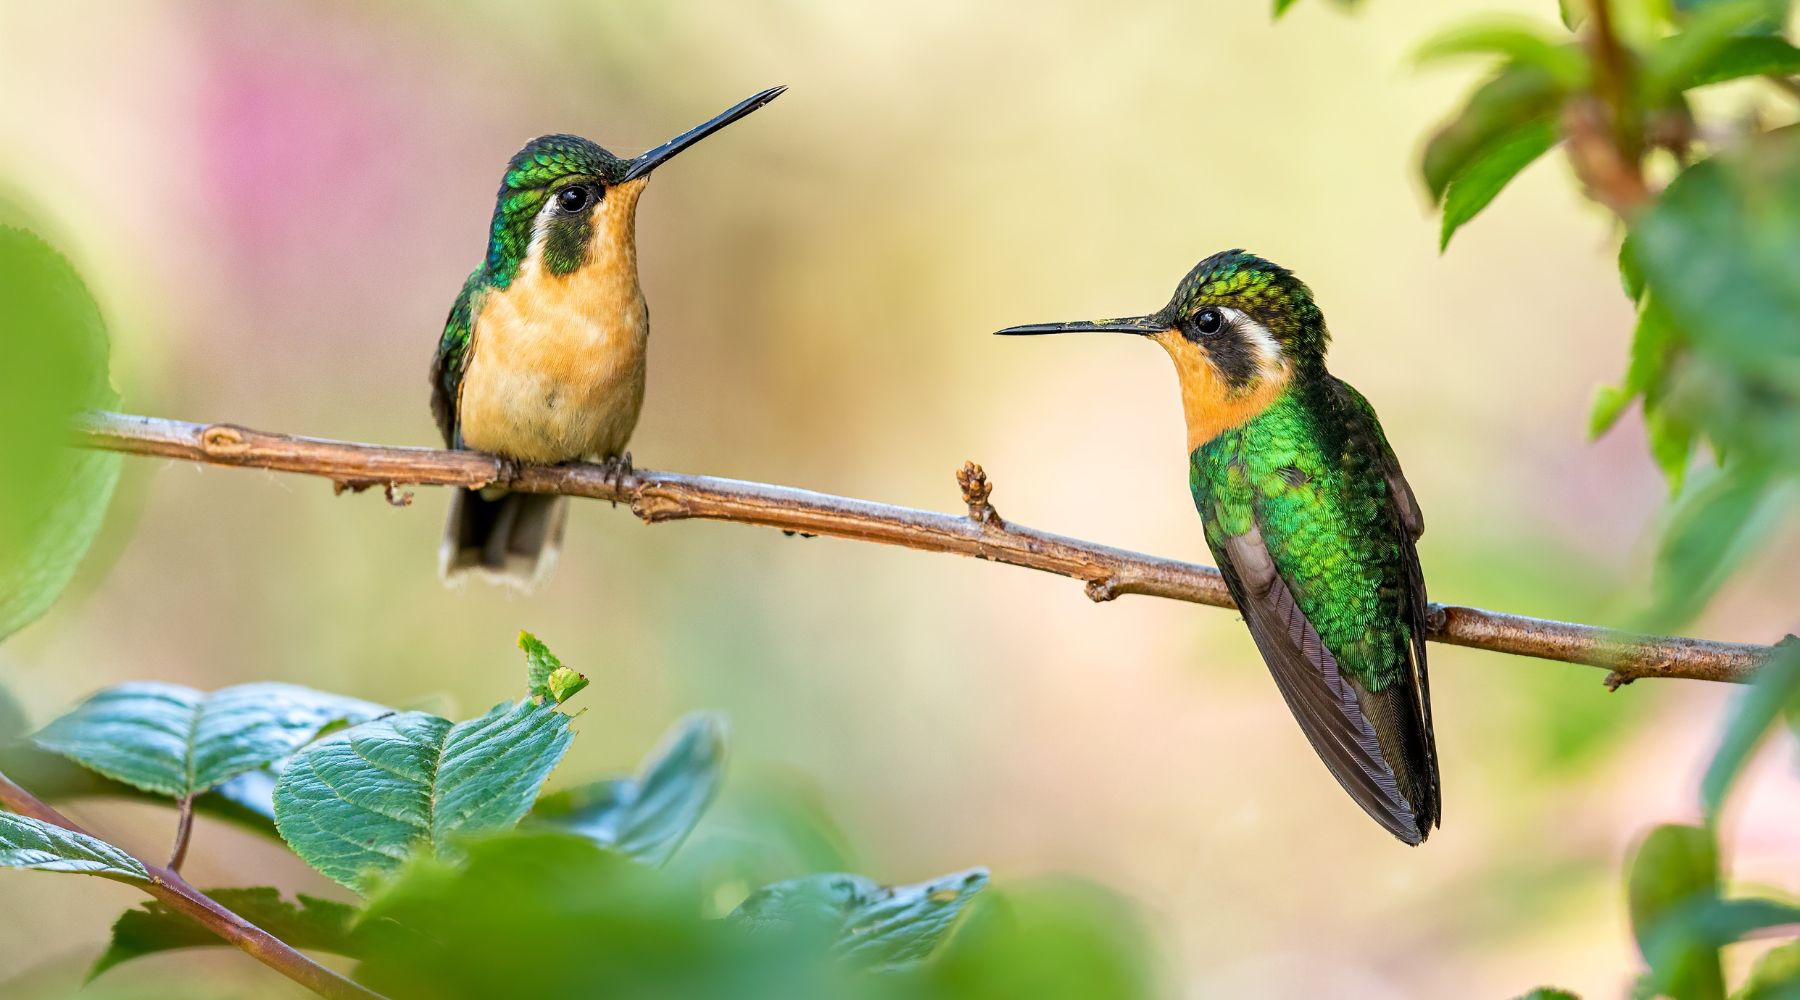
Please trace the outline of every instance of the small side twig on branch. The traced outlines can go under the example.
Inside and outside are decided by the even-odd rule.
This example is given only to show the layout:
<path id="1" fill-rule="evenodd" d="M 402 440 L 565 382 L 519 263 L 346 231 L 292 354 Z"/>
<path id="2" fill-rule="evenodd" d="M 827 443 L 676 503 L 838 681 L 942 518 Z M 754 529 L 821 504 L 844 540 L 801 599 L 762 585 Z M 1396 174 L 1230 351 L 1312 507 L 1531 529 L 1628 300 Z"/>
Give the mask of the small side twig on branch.
<path id="1" fill-rule="evenodd" d="M 192 795 L 182 797 L 179 803 L 177 829 L 167 868 L 178 873 L 185 861 L 191 836 L 194 817 L 194 799 Z"/>
<path id="2" fill-rule="evenodd" d="M 516 466 L 481 453 L 365 444 L 267 433 L 225 423 L 208 425 L 96 411 L 77 421 L 78 442 L 89 447 L 219 465 L 252 467 L 319 476 L 338 482 L 480 487 L 496 485 L 523 492 L 550 493 L 623 503 L 648 524 L 692 518 L 760 525 L 802 535 L 820 535 L 977 557 L 1080 579 L 1096 602 L 1136 593 L 1226 608 L 1235 607 L 1219 572 L 1212 567 L 1151 556 L 1036 530 L 981 514 L 992 488 L 985 475 L 965 468 L 964 499 L 971 511 L 963 517 L 780 486 L 703 476 L 635 470 L 620 476 L 600 465 Z M 1768 646 L 1624 633 L 1604 628 L 1449 605 L 1432 605 L 1428 638 L 1438 642 L 1607 669 L 1613 687 L 1640 678 L 1660 677 L 1745 682 L 1770 652 Z"/>
<path id="3" fill-rule="evenodd" d="M 139 887 L 165 905 L 200 924 L 214 934 L 307 989 L 329 1000 L 384 1000 L 383 996 L 320 964 L 197 890 L 171 867 L 160 867 L 139 859 L 152 881 Z M 88 836 L 95 836 L 0 773 L 0 808 Z M 184 809 L 184 819 L 192 816 Z"/>

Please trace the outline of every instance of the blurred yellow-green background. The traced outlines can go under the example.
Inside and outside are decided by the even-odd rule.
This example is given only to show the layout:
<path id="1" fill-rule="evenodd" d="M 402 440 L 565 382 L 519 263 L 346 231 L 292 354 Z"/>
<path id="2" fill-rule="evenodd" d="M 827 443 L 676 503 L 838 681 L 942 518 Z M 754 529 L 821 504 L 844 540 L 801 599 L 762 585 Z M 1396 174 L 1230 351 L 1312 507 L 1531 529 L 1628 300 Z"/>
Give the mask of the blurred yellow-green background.
<path id="1" fill-rule="evenodd" d="M 29 207 L 87 276 L 113 327 L 114 379 L 132 412 L 370 441 L 435 444 L 424 373 L 451 299 L 481 255 L 500 169 L 529 136 L 567 130 L 634 154 L 763 87 L 785 82 L 788 95 L 659 172 L 639 211 L 642 276 L 653 319 L 649 398 L 632 448 L 641 466 L 764 480 L 924 507 L 956 509 L 955 467 L 981 460 L 1005 518 L 1129 548 L 1204 560 L 1186 477 L 1174 379 L 1159 351 L 1103 338 L 1018 342 L 986 336 L 1006 323 L 1149 311 L 1200 256 L 1242 245 L 1293 268 L 1311 284 L 1336 336 L 1331 366 L 1374 401 L 1428 514 L 1423 559 L 1434 599 L 1619 625 L 1635 607 L 1665 491 L 1630 420 L 1597 444 L 1584 438 L 1592 391 L 1621 372 L 1631 317 L 1611 261 L 1615 237 L 1554 158 L 1531 169 L 1440 258 L 1436 222 L 1411 168 L 1420 140 L 1474 76 L 1410 68 L 1407 52 L 1435 26 L 1481 9 L 1555 17 L 1551 0 L 1381 0 L 1354 17 L 1310 3 L 1273 25 L 1264 2 L 855 4 L 836 2 L 110 3 L 0 3 L 0 193 Z M 41 722 L 101 685 L 142 677 L 210 687 L 263 678 L 471 714 L 520 690 L 516 631 L 529 627 L 594 679 L 560 783 L 626 770 L 684 709 L 716 706 L 733 720 L 732 784 L 810 783 L 846 832 L 864 872 L 890 882 L 986 863 L 1000 885 L 1055 871 L 1098 881 L 1139 904 L 1170 996 L 1509 996 L 1547 980 L 1599 997 L 1623 995 L 1637 966 L 1618 881 L 1622 856 L 1650 823 L 1686 819 L 1729 692 L 1697 682 L 1644 682 L 1609 695 L 1596 671 L 1435 645 L 1431 656 L 1447 818 L 1426 847 L 1405 849 L 1360 815 L 1310 753 L 1234 614 L 1138 597 L 1093 606 L 1072 581 L 964 560 L 708 523 L 647 527 L 597 502 L 577 505 L 561 564 L 540 593 L 442 588 L 434 568 L 446 494 L 424 488 L 405 510 L 310 479 L 131 460 L 110 524 L 71 599 L 6 647 L 0 678 Z M 9 874 L 0 906 L 0 977 L 73 984 L 130 889 Z M 1761 758 L 1725 829 L 1737 877 L 1791 888 L 1800 852 L 1791 760 Z M 1738 576 L 1694 630 L 1710 637 L 1762 642 L 1796 626 L 1800 540 L 1789 530 Z M 328 891 L 279 847 L 203 821 L 189 877 Z M 167 815 L 147 808 L 82 805 L 131 847 L 160 852 Z M 197 961 L 258 991 L 288 988 L 235 954 Z M 181 976 L 197 959 L 176 954 L 132 966 L 141 975 Z"/>

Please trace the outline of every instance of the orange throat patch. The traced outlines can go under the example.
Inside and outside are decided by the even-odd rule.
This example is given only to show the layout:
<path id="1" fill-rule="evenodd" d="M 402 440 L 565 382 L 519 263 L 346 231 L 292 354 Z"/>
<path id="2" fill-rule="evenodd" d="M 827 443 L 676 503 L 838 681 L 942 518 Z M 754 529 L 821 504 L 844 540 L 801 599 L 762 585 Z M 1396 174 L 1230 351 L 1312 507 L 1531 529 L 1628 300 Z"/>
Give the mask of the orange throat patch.
<path id="1" fill-rule="evenodd" d="M 1263 412 L 1280 394 L 1290 379 L 1291 367 L 1281 359 L 1264 359 L 1258 379 L 1242 388 L 1231 386 L 1201 347 L 1187 340 L 1177 329 L 1159 332 L 1151 338 L 1167 352 L 1175 364 L 1181 391 L 1183 412 L 1188 432 L 1188 454 L 1226 431 L 1242 425 Z"/>

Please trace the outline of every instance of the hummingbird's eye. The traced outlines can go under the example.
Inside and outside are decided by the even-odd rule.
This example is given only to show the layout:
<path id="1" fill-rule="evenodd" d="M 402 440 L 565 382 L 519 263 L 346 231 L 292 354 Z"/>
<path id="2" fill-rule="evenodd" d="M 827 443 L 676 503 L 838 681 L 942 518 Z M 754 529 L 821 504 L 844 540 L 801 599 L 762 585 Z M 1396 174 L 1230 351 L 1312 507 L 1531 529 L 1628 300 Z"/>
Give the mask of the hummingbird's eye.
<path id="1" fill-rule="evenodd" d="M 1203 336 L 1210 336 L 1219 333 L 1224 325 L 1224 318 L 1220 310 L 1210 307 L 1199 310 L 1193 317 L 1188 325 L 1193 332 Z"/>
<path id="2" fill-rule="evenodd" d="M 587 187 L 576 185 L 564 189 L 557 195 L 557 203 L 560 210 L 569 214 L 574 214 L 582 212 L 591 204 L 591 192 Z"/>

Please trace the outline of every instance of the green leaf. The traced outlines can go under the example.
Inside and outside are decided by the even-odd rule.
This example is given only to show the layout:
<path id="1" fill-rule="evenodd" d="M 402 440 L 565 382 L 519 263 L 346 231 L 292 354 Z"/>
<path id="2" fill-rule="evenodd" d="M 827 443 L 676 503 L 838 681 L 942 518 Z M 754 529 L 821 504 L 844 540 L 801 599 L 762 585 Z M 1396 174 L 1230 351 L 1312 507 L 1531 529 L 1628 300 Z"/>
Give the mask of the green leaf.
<path id="1" fill-rule="evenodd" d="M 526 631 L 521 631 L 518 640 L 519 648 L 526 653 L 528 673 L 527 689 L 531 697 L 560 704 L 570 699 L 590 684 L 587 677 L 564 665 L 548 647 L 534 635 Z"/>
<path id="2" fill-rule="evenodd" d="M 1645 416 L 1651 450 L 1670 487 L 1671 494 L 1679 494 L 1691 453 L 1694 431 L 1682 420 L 1659 405 L 1667 376 L 1681 337 L 1672 319 L 1655 294 L 1635 295 L 1640 301 L 1627 372 L 1622 387 L 1603 389 L 1596 399 L 1590 418 L 1590 437 L 1596 438 L 1608 431 L 1632 400 L 1642 397 L 1646 399 Z M 1631 273 L 1627 264 L 1629 242 L 1621 250 L 1620 266 L 1630 295 Z"/>
<path id="3" fill-rule="evenodd" d="M 1630 235 L 1621 240 L 1618 254 L 1617 263 L 1622 285 L 1628 298 L 1635 303 L 1641 302 L 1645 292 L 1645 279 L 1640 265 L 1637 260 Z"/>
<path id="4" fill-rule="evenodd" d="M 1564 87 L 1572 89 L 1581 86 L 1587 72 L 1587 63 L 1578 46 L 1558 40 L 1535 22 L 1521 18 L 1486 18 L 1456 25 L 1433 36 L 1416 50 L 1413 60 L 1421 65 L 1470 56 L 1500 56 L 1520 65 L 1538 68 L 1548 72 Z"/>
<path id="5" fill-rule="evenodd" d="M 1746 30 L 1768 33 L 1780 33 L 1788 19 L 1791 6 L 1790 0 L 1756 0 L 1747 4 L 1742 0 L 1671 0 L 1672 12 L 1680 16 L 1677 20 L 1684 22 L 1694 14 L 1703 12 L 1710 8 L 1738 5 L 1750 6 L 1756 13 L 1756 21 Z"/>
<path id="6" fill-rule="evenodd" d="M 103 775 L 144 790 L 179 799 L 201 794 L 235 777 L 285 758 L 333 724 L 368 720 L 392 711 L 371 703 L 286 684 L 262 683 L 231 686 L 209 694 L 178 685 L 154 683 L 127 683 L 98 693 L 68 714 L 48 724 L 32 738 L 40 748 L 63 755 Z"/>
<path id="7" fill-rule="evenodd" d="M 1060 879 L 981 894 L 961 927 L 928 968 L 932 1000 L 996 1000 L 1000 998 L 1030 998 L 1034 1000 L 1147 1000 L 1167 993 L 1151 979 L 1145 942 L 1154 938 L 1121 899 L 1095 887 Z"/>
<path id="8" fill-rule="evenodd" d="M 989 881 L 986 869 L 974 869 L 911 885 L 886 887 L 860 876 L 845 874 L 820 874 L 778 883 L 753 892 L 730 916 L 756 934 L 780 933 L 830 941 L 832 951 L 857 967 L 893 968 L 924 960 L 936 949 L 964 908 Z"/>
<path id="9" fill-rule="evenodd" d="M 0 365 L 0 641 L 43 614 L 68 585 L 100 526 L 117 480 L 119 455 L 69 448 L 65 428 L 81 409 L 116 407 L 117 398 L 108 381 L 108 338 L 99 310 L 79 275 L 61 256 L 32 234 L 0 226 L 0 342 L 6 345 L 6 362 Z"/>
<path id="10" fill-rule="evenodd" d="M 651 865 L 662 865 L 680 847 L 715 798 L 722 780 L 725 745 L 724 720 L 712 714 L 695 714 L 681 721 L 644 763 L 637 778 L 604 781 L 545 795 L 532 810 L 533 818 L 587 837 L 599 844 Z"/>
<path id="11" fill-rule="evenodd" d="M 274 887 L 212 889 L 205 893 L 221 905 L 295 948 L 356 957 L 360 952 L 354 929 L 360 911 L 351 905 L 301 894 L 293 902 L 286 901 Z M 225 941 L 192 919 L 156 900 L 126 911 L 113 925 L 110 945 L 89 971 L 89 980 L 120 964 L 146 955 L 180 949 L 228 945 Z"/>
<path id="12" fill-rule="evenodd" d="M 1579 996 L 1572 992 L 1552 987 L 1539 987 L 1519 996 L 1515 1000 L 1580 1000 Z"/>
<path id="13" fill-rule="evenodd" d="M 127 853 L 103 841 L 28 817 L 8 812 L 0 812 L 0 867 L 96 875 L 124 882 L 147 883 L 151 878 L 143 865 Z"/>
<path id="14" fill-rule="evenodd" d="M 551 673 L 546 682 L 546 694 L 556 704 L 563 704 L 590 684 L 587 677 L 568 667 L 561 667 Z"/>
<path id="15" fill-rule="evenodd" d="M 1744 556 L 1766 525 L 1757 515 L 1767 486 L 1766 471 L 1733 464 L 1688 494 L 1675 506 L 1658 551 L 1652 581 L 1654 599 L 1643 624 L 1648 627 L 1675 628 L 1695 617 Z"/>
<path id="16" fill-rule="evenodd" d="M 1725 41 L 1709 59 L 1694 69 L 1685 86 L 1695 87 L 1729 81 L 1751 76 L 1775 75 L 1782 76 L 1800 73 L 1800 50 L 1782 38 L 1764 35 L 1751 36 L 1734 36 Z"/>
<path id="17" fill-rule="evenodd" d="M 323 739 L 294 755 L 277 781 L 274 796 L 277 827 L 300 857 L 329 877 L 353 888 L 367 887 L 371 877 L 390 874 L 414 853 L 434 854 L 454 861 L 462 855 L 455 841 L 462 835 L 512 828 L 526 813 L 551 769 L 561 760 L 572 738 L 566 717 L 553 707 L 528 700 L 501 704 L 479 719 L 459 723 L 418 712 L 399 713 L 368 722 Z"/>
<path id="18" fill-rule="evenodd" d="M 1675 906 L 1655 927 L 1645 948 L 1651 967 L 1648 985 L 1653 996 L 1722 998 L 1723 983 L 1713 992 L 1719 949 L 1772 928 L 1800 925 L 1800 905 L 1766 898 L 1722 899 L 1705 895 Z M 1700 970 L 1698 977 L 1688 974 Z M 1705 957 L 1693 962 L 1695 956 Z"/>
<path id="19" fill-rule="evenodd" d="M 1562 24 L 1572 31 L 1580 27 L 1586 17 L 1588 9 L 1588 0 L 1558 0 L 1559 14 Z"/>
<path id="20" fill-rule="evenodd" d="M 1717 945 L 1676 935 L 1670 929 L 1682 926 L 1683 909 L 1717 899 L 1720 883 L 1717 849 L 1711 831 L 1697 827 L 1665 824 L 1654 828 L 1639 847 L 1629 868 L 1628 901 L 1634 936 L 1659 988 L 1673 996 L 1703 1000 L 1723 1000 L 1724 986 Z"/>
<path id="21" fill-rule="evenodd" d="M 1566 89 L 1544 68 L 1514 63 L 1507 66 L 1472 93 L 1464 108 L 1432 137 L 1425 150 L 1421 165 L 1422 175 L 1434 200 L 1442 201 L 1450 183 L 1498 147 L 1514 139 L 1521 131 L 1551 121 Z"/>
<path id="22" fill-rule="evenodd" d="M 530 632 L 521 630 L 517 642 L 520 649 L 526 654 L 528 674 L 527 690 L 532 697 L 542 698 L 548 695 L 547 690 L 549 679 L 553 672 L 564 667 L 562 662 L 543 642 Z"/>
<path id="23" fill-rule="evenodd" d="M 1295 0 L 1273 0 L 1273 17 L 1279 18 L 1292 6 Z"/>
<path id="24" fill-rule="evenodd" d="M 1758 959 L 1746 980 L 1737 992 L 1733 994 L 1733 1000 L 1800 1000 L 1800 938 L 1771 949 Z"/>
<path id="25" fill-rule="evenodd" d="M 1667 482 L 1671 496 L 1679 495 L 1685 482 L 1686 472 L 1690 464 L 1695 442 L 1695 431 L 1686 421 L 1663 408 L 1651 408 L 1645 412 L 1645 427 L 1652 456 Z"/>
<path id="26" fill-rule="evenodd" d="M 804 989 L 780 973 L 794 950 L 755 946 L 729 923 L 703 919 L 700 890 L 571 834 L 516 831 L 469 841 L 466 862 L 454 867 L 423 857 L 407 865 L 370 900 L 365 920 L 366 951 L 355 978 L 386 995 L 444 998 L 539 997 L 678 997 L 684 1000 L 756 1000 L 841 994 L 816 988 Z"/>
<path id="27" fill-rule="evenodd" d="M 1589 419 L 1589 439 L 1597 439 L 1607 432 L 1616 422 L 1635 397 L 1619 387 L 1601 386 L 1596 392 Z"/>
<path id="28" fill-rule="evenodd" d="M 1702 803 L 1708 822 L 1716 826 L 1726 796 L 1746 762 L 1785 712 L 1791 712 L 1800 706 L 1800 643 L 1790 639 L 1782 643 L 1758 672 L 1755 683 L 1740 696 L 1721 743 L 1704 777 L 1701 788 Z"/>
<path id="29" fill-rule="evenodd" d="M 1558 140 L 1556 126 L 1548 120 L 1532 123 L 1487 150 L 1448 183 L 1444 195 L 1440 250 L 1446 249 L 1454 233 L 1486 207 L 1517 174 L 1552 148 Z"/>
<path id="30" fill-rule="evenodd" d="M 52 803 L 91 798 L 115 798 L 166 806 L 173 803 L 164 795 L 145 791 L 90 771 L 61 756 L 27 745 L 0 748 L 0 773 L 4 773 L 45 800 Z M 195 813 L 277 840 L 270 797 L 274 780 L 266 769 L 243 774 L 194 799 Z"/>
<path id="31" fill-rule="evenodd" d="M 1800 129 L 1790 127 L 1761 135 L 1733 151 L 1696 164 L 1680 174 L 1631 228 L 1634 251 L 1650 287 L 1695 348 L 1729 366 L 1766 382 L 1793 387 L 1800 386 Z"/>
<path id="32" fill-rule="evenodd" d="M 1685 22 L 1679 32 L 1657 41 L 1643 58 L 1639 83 L 1648 106 L 1660 106 L 1709 75 L 1711 69 L 1727 56 L 1736 37 L 1762 23 L 1768 12 L 1767 0 L 1730 0 L 1708 4 Z"/>

